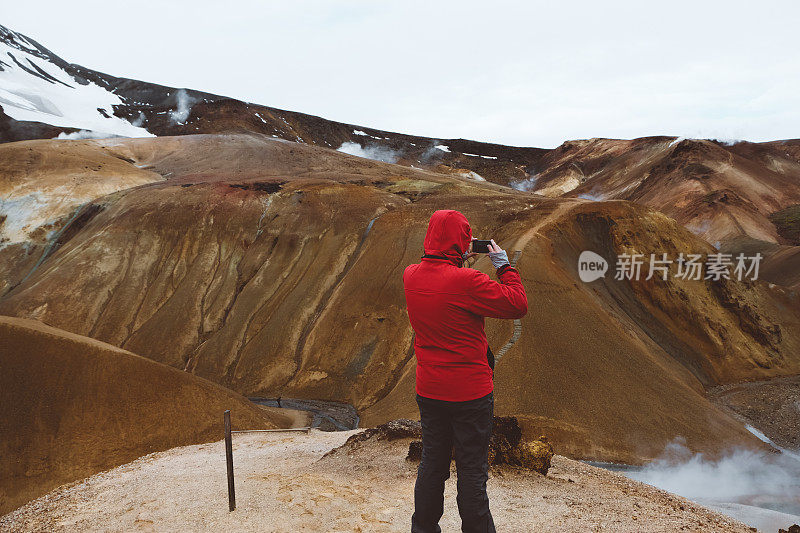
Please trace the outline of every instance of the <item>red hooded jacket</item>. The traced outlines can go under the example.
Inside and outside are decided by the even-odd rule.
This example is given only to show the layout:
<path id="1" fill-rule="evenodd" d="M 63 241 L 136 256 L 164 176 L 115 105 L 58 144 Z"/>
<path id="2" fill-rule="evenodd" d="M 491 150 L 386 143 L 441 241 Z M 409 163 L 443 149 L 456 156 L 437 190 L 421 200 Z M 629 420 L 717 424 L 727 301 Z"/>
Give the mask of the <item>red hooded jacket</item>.
<path id="1" fill-rule="evenodd" d="M 493 372 L 487 360 L 488 345 L 484 329 L 484 317 L 507 319 L 520 318 L 527 313 L 527 297 L 518 272 L 510 266 L 501 267 L 497 272 L 500 283 L 493 281 L 486 274 L 471 268 L 461 268 L 463 253 L 468 250 L 472 235 L 468 221 L 462 213 L 452 210 L 439 210 L 432 215 L 424 242 L 425 255 L 420 263 L 410 265 L 404 270 L 403 278 L 408 315 L 415 334 L 414 348 L 417 361 L 416 372 L 416 393 L 423 397 L 451 401 L 466 401 L 482 397 L 493 391 Z"/>

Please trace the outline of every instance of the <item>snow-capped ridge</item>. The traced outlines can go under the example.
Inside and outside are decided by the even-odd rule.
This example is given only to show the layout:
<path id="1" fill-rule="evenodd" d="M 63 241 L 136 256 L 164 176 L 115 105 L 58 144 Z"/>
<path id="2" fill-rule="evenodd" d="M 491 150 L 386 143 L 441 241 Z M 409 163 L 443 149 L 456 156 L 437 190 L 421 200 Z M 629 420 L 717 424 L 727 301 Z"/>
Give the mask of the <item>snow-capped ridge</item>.
<path id="1" fill-rule="evenodd" d="M 69 65 L 34 41 L 5 27 L 0 26 L 0 105 L 8 116 L 16 120 L 38 122 L 55 126 L 107 133 L 111 135 L 130 137 L 153 137 L 145 128 L 135 126 L 126 120 L 114 115 L 114 108 L 125 103 L 120 96 L 89 80 L 70 74 L 66 69 Z"/>

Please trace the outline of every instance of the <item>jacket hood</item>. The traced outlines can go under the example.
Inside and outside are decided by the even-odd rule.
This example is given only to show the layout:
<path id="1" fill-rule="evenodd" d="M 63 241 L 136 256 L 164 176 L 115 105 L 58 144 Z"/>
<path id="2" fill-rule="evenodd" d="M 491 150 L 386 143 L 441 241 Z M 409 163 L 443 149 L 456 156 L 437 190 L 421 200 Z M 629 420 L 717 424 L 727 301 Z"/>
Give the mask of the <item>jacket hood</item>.
<path id="1" fill-rule="evenodd" d="M 462 256 L 468 249 L 472 237 L 471 228 L 465 216 L 460 212 L 453 210 L 439 210 L 434 212 L 431 217 L 424 241 L 424 250 L 425 254 L 445 256 L 456 261 L 459 266 L 463 262 Z"/>

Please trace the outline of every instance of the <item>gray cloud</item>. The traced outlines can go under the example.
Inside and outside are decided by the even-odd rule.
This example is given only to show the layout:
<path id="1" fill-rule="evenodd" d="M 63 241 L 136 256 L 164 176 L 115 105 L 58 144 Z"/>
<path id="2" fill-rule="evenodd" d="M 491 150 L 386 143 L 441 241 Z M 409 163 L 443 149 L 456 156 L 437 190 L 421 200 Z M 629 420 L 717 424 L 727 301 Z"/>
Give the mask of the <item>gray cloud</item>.
<path id="1" fill-rule="evenodd" d="M 166 20 L 182 20 L 154 40 L 120 38 L 117 26 L 103 23 L 103 10 L 77 12 L 70 4 L 50 0 L 34 11 L 22 2 L 4 6 L 4 24 L 29 35 L 68 60 L 106 72 L 172 86 L 189 87 L 285 109 L 297 110 L 349 123 L 439 138 L 467 138 L 525 146 L 553 147 L 567 139 L 597 137 L 631 137 L 656 134 L 710 138 L 760 140 L 797 137 L 800 120 L 800 70 L 793 55 L 780 52 L 798 48 L 800 41 L 795 25 L 800 16 L 799 2 L 778 0 L 756 10 L 747 1 L 714 2 L 672 1 L 669 8 L 630 1 L 553 3 L 418 2 L 365 4 L 356 1 L 293 3 L 242 2 L 237 9 L 220 10 L 209 0 L 198 0 L 188 12 L 181 4 L 141 0 L 142 12 L 157 12 Z M 293 45 L 275 54 L 277 44 L 290 41 Z M 115 46 L 96 46 L 97 42 L 113 42 Z M 294 38 L 302 24 L 303 39 Z"/>

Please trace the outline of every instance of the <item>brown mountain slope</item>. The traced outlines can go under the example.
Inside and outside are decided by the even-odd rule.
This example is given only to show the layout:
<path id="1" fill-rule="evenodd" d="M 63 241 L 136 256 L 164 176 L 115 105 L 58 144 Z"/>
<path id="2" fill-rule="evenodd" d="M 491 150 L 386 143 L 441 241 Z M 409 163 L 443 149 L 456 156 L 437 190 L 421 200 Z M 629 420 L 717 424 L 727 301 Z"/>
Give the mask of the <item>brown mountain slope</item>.
<path id="1" fill-rule="evenodd" d="M 775 243 L 784 241 L 769 217 L 772 213 L 800 202 L 800 166 L 794 156 L 784 151 L 778 143 L 740 143 L 730 146 L 710 141 L 654 137 L 630 140 L 595 139 L 584 141 L 571 141 L 549 153 L 541 160 L 534 190 L 549 196 L 565 195 L 593 199 L 625 199 L 655 208 L 674 218 L 711 243 L 722 244 L 742 237 Z"/>
<path id="2" fill-rule="evenodd" d="M 401 134 L 335 122 L 318 117 L 222 98 L 198 100 L 184 123 L 176 123 L 169 119 L 173 104 L 132 106 L 120 111 L 121 116 L 147 118 L 146 127 L 160 135 L 183 135 L 201 133 L 255 132 L 299 143 L 334 148 L 348 146 L 352 153 L 414 167 L 477 176 L 496 183 L 551 196 L 576 196 L 592 199 L 626 199 L 661 210 L 710 242 L 720 246 L 743 237 L 760 241 L 786 243 L 769 218 L 771 213 L 800 202 L 800 142 L 791 140 L 762 143 L 739 142 L 732 144 L 701 140 L 685 140 L 662 136 L 628 140 L 598 139 L 568 141 L 554 150 L 514 147 L 456 139 L 444 140 Z"/>
<path id="3" fill-rule="evenodd" d="M 218 440 L 222 435 L 222 412 L 230 408 L 235 428 L 288 427 L 290 418 L 278 412 L 261 410 L 239 395 L 214 384 L 96 340 L 66 332 L 34 321 L 0 316 L 0 515 L 63 484 L 130 461 L 145 454 L 183 445 Z"/>
<path id="4" fill-rule="evenodd" d="M 117 109 L 117 115 L 133 121 L 141 116 L 143 127 L 160 136 L 232 133 L 257 133 L 302 144 L 337 149 L 346 143 L 375 154 L 382 160 L 420 168 L 434 169 L 441 166 L 446 169 L 472 171 L 490 181 L 506 185 L 515 180 L 521 180 L 528 176 L 528 170 L 549 150 L 529 147 L 517 147 L 460 139 L 439 139 L 392 132 L 333 121 L 316 116 L 221 97 L 200 99 L 193 97 L 186 121 L 176 124 L 169 113 L 175 109 L 174 99 L 158 105 L 128 105 Z"/>
<path id="5" fill-rule="evenodd" d="M 531 298 L 531 312 L 523 321 L 522 337 L 497 368 L 498 411 L 528 417 L 528 426 L 553 434 L 559 447 L 579 456 L 632 461 L 656 455 L 673 437 L 684 436 L 693 449 L 714 452 L 733 444 L 759 444 L 742 427 L 704 399 L 703 386 L 800 372 L 800 325 L 797 296 L 770 289 L 766 284 L 659 281 L 619 282 L 610 278 L 585 285 L 575 276 L 579 251 L 590 248 L 610 259 L 620 252 L 706 252 L 711 248 L 665 216 L 630 203 L 548 199 L 491 184 L 351 157 L 332 151 L 247 134 L 90 142 L 168 179 L 118 192 L 92 201 L 92 212 L 68 227 L 70 237 L 25 281 L 0 300 L 0 313 L 36 317 L 70 331 L 86 334 L 208 378 L 246 394 L 295 396 L 345 401 L 355 404 L 367 425 L 413 414 L 411 332 L 404 309 L 401 276 L 404 266 L 418 260 L 428 218 L 435 208 L 456 208 L 466 213 L 477 235 L 492 236 L 509 249 L 523 250 L 520 268 Z M 493 347 L 501 346 L 511 336 L 511 323 L 489 320 L 486 327 Z M 475 266 L 488 270 L 485 258 Z"/>
<path id="6" fill-rule="evenodd" d="M 800 201 L 800 141 L 793 140 L 762 143 L 739 142 L 731 144 L 702 140 L 685 140 L 662 136 L 628 140 L 598 139 L 568 141 L 554 150 L 514 147 L 456 139 L 444 140 L 400 134 L 330 121 L 319 117 L 221 98 L 197 100 L 186 121 L 179 124 L 169 120 L 172 103 L 126 109 L 128 118 L 147 117 L 147 127 L 160 135 L 184 135 L 198 133 L 254 132 L 299 143 L 335 148 L 347 145 L 352 153 L 414 167 L 478 177 L 496 183 L 551 196 L 567 196 L 591 199 L 625 199 L 655 208 L 674 218 L 693 232 L 726 251 L 741 252 L 750 241 L 790 244 L 770 215 Z"/>
<path id="7" fill-rule="evenodd" d="M 744 141 L 726 145 L 728 150 L 740 156 L 751 160 L 767 167 L 771 170 L 780 174 L 795 177 L 800 173 L 800 139 L 791 139 L 759 143 L 753 143 Z"/>
<path id="8" fill-rule="evenodd" d="M 752 439 L 705 398 L 704 385 L 784 372 L 796 373 L 795 339 L 776 351 L 769 344 L 786 342 L 775 336 L 774 323 L 766 318 L 784 315 L 777 330 L 797 336 L 797 297 L 784 299 L 761 285 L 744 287 L 732 282 L 718 286 L 693 282 L 596 282 L 588 286 L 575 279 L 578 252 L 589 248 L 609 258 L 632 244 L 642 253 L 661 248 L 669 252 L 708 247 L 660 214 L 640 211 L 627 203 L 581 203 L 555 211 L 552 217 L 541 222 L 533 235 L 504 226 L 499 232 L 519 236 L 503 241 L 525 250 L 519 264 L 531 304 L 528 315 L 523 319 L 521 338 L 496 368 L 496 406 L 499 413 L 522 415 L 528 434 L 549 434 L 568 455 L 635 462 L 655 455 L 678 434 L 686 439 L 690 447 L 714 452 Z M 392 416 L 413 416 L 416 407 L 413 400 L 414 367 L 411 360 L 396 387 L 385 398 L 362 413 L 367 425 Z M 491 321 L 487 330 L 494 347 L 504 343 L 510 333 L 507 325 Z"/>
<path id="9" fill-rule="evenodd" d="M 784 242 L 769 218 L 770 213 L 800 202 L 800 142 L 791 140 L 762 143 L 739 142 L 731 144 L 702 140 L 685 140 L 662 136 L 628 140 L 600 139 L 568 141 L 554 150 L 515 147 L 457 139 L 436 139 L 395 133 L 331 121 L 319 117 L 223 98 L 197 99 L 184 123 L 176 123 L 169 118 L 174 104 L 131 106 L 119 110 L 119 114 L 128 118 L 145 117 L 148 129 L 160 135 L 255 132 L 298 143 L 334 148 L 348 146 L 351 153 L 418 168 L 475 175 L 492 182 L 551 196 L 578 196 L 590 199 L 627 199 L 653 207 L 671 216 L 708 241 L 720 245 L 742 237 L 769 242 Z"/>
<path id="10" fill-rule="evenodd" d="M 770 251 L 767 256 L 762 272 L 763 279 L 794 290 L 800 289 L 800 246 L 779 246 Z"/>
<path id="11" fill-rule="evenodd" d="M 82 206 L 91 200 L 115 191 L 163 180 L 160 175 L 140 168 L 90 143 L 74 141 L 35 141 L 0 144 L 0 295 L 4 294 L 32 272 L 45 257 L 54 251 L 62 240 L 70 236 L 59 233 L 63 226 L 87 211 L 81 211 Z"/>
<path id="12" fill-rule="evenodd" d="M 0 39 L 15 52 L 27 54 L 73 77 L 78 84 L 94 83 L 110 89 L 123 102 L 114 106 L 113 113 L 158 135 L 231 134 L 256 133 L 307 145 L 337 149 L 383 161 L 486 180 L 552 196 L 566 195 L 597 199 L 626 199 L 659 209 L 721 249 L 737 251 L 756 242 L 790 244 L 768 217 L 774 212 L 800 202 L 800 140 L 789 140 L 760 143 L 684 140 L 662 136 L 628 140 L 598 139 L 568 141 L 554 150 L 500 145 L 459 139 L 440 139 L 402 134 L 333 121 L 311 115 L 259 105 L 189 89 L 180 89 L 107 75 L 66 61 L 30 38 L 0 26 Z M 44 124 L 18 122 L 0 112 L 0 141 L 54 136 L 54 129 Z"/>
<path id="13" fill-rule="evenodd" d="M 51 139 L 57 137 L 61 132 L 69 133 L 77 131 L 76 129 L 59 127 L 44 123 L 28 121 L 18 121 L 5 114 L 0 104 L 0 143 L 4 143 L 18 141 L 34 139 Z"/>

